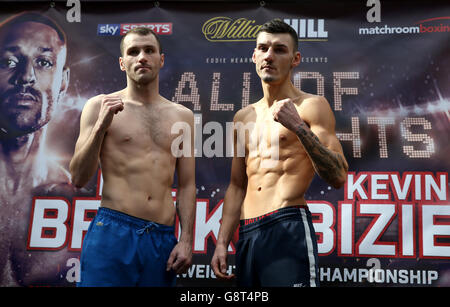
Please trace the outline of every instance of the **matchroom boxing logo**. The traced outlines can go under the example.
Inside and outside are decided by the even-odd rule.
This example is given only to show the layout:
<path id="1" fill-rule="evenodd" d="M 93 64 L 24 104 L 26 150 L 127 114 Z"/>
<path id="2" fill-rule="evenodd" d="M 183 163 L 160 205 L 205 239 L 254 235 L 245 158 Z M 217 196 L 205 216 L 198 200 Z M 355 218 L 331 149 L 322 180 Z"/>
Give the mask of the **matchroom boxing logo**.
<path id="1" fill-rule="evenodd" d="M 385 24 L 384 26 L 378 26 L 367 28 L 359 28 L 359 35 L 386 35 L 413 34 L 436 33 L 450 33 L 450 24 L 444 24 L 439 20 L 445 20 L 450 21 L 450 17 L 438 17 L 436 18 L 432 18 L 415 22 L 416 26 L 400 26 L 392 27 Z"/>
<path id="2" fill-rule="evenodd" d="M 435 33 L 446 33 L 450 32 L 450 16 L 446 16 L 444 17 L 439 17 L 429 18 L 416 22 L 414 26 L 388 26 L 386 23 L 384 26 L 364 27 L 359 28 L 359 35 L 387 35 L 412 34 Z M 381 1 L 377 0 L 367 0 L 367 6 L 372 8 L 367 11 L 366 18 L 367 22 L 372 23 L 381 23 Z"/>
<path id="3" fill-rule="evenodd" d="M 149 28 L 159 35 L 171 35 L 173 27 L 172 23 L 166 22 L 160 22 L 156 23 L 133 23 L 111 24 L 98 24 L 97 31 L 97 35 L 102 36 L 119 36 L 126 34 L 130 30 L 139 27 L 145 27 Z"/>

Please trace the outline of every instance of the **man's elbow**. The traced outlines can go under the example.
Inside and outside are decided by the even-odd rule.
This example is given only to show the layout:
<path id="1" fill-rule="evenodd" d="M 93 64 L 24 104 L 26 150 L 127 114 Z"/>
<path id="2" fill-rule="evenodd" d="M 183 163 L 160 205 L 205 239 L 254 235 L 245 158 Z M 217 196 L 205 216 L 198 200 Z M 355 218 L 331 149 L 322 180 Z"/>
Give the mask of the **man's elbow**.
<path id="1" fill-rule="evenodd" d="M 72 162 L 69 167 L 69 171 L 71 176 L 71 184 L 77 188 L 81 188 L 85 186 L 87 183 L 87 181 L 82 178 L 77 170 L 73 165 Z"/>
<path id="2" fill-rule="evenodd" d="M 340 178 L 337 179 L 337 180 L 332 183 L 333 188 L 338 189 L 342 188 L 345 184 L 346 183 L 346 179 Z"/>
<path id="3" fill-rule="evenodd" d="M 76 187 L 77 188 L 81 188 L 83 187 L 88 183 L 84 180 L 83 180 L 77 176 L 73 174 L 71 174 L 71 181 L 72 185 Z"/>
<path id="4" fill-rule="evenodd" d="M 335 179 L 332 183 L 333 188 L 338 189 L 342 188 L 345 184 L 347 180 L 347 176 L 348 170 L 349 169 L 345 168 L 340 175 L 336 178 Z"/>

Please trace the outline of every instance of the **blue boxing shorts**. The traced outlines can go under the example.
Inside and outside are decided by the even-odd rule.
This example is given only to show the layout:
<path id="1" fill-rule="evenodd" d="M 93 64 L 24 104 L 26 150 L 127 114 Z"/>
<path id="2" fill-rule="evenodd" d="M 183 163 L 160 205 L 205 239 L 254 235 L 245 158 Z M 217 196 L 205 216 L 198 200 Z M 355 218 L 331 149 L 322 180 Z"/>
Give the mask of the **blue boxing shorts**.
<path id="1" fill-rule="evenodd" d="M 236 247 L 236 271 L 237 285 L 243 287 L 314 287 L 319 286 L 318 264 L 318 253 L 316 237 L 312 222 L 311 214 L 306 206 L 293 206 L 279 209 L 259 217 L 244 220 L 240 220 L 239 237 Z"/>
<path id="2" fill-rule="evenodd" d="M 107 286 L 175 286 L 176 280 L 176 274 L 173 270 L 166 272 L 166 264 L 170 254 L 177 242 L 174 232 L 174 226 L 163 225 L 131 216 L 121 212 L 104 207 L 100 207 L 95 217 L 91 222 L 83 242 L 81 257 L 81 271 L 80 282 L 76 285 L 80 287 Z"/>

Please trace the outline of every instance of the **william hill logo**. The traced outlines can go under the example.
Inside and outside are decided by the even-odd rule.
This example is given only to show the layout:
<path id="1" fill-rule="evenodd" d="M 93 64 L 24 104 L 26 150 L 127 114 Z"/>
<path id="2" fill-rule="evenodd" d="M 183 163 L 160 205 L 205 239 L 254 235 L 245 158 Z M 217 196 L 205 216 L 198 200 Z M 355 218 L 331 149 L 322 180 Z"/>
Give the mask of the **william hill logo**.
<path id="1" fill-rule="evenodd" d="M 207 40 L 213 42 L 227 42 L 250 41 L 254 41 L 262 25 L 256 24 L 256 20 L 251 20 L 244 18 L 240 18 L 233 20 L 232 18 L 220 16 L 222 17 L 215 17 L 208 20 L 203 24 L 202 32 Z M 284 21 L 294 28 L 299 37 L 299 41 L 326 41 L 328 38 L 328 33 L 325 29 L 325 21 L 322 19 L 284 19 Z"/>

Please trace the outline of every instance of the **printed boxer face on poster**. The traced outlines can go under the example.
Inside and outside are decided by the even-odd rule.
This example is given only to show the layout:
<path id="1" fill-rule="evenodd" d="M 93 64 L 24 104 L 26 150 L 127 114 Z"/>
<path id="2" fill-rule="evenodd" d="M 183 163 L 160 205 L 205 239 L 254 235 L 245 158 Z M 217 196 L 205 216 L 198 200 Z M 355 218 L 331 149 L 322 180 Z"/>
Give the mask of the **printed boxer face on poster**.
<path id="1" fill-rule="evenodd" d="M 119 60 L 121 70 L 126 72 L 127 76 L 136 83 L 145 85 L 156 79 L 160 70 L 164 65 L 164 54 L 160 53 L 157 41 L 153 34 L 145 35 L 141 35 L 132 33 L 125 37 L 124 44 L 124 54 Z"/>
<path id="2" fill-rule="evenodd" d="M 264 32 L 258 33 L 257 44 L 252 57 L 253 61 L 256 65 L 256 71 L 258 75 L 264 82 L 271 83 L 284 80 L 289 74 L 291 69 L 300 63 L 300 54 L 297 50 L 294 53 L 292 39 L 289 34 L 285 33 L 275 34 Z"/>
<path id="3" fill-rule="evenodd" d="M 69 75 L 69 70 L 64 68 L 66 57 L 66 47 L 53 28 L 41 23 L 28 21 L 11 26 L 7 25 L 0 29 L 0 106 L 1 110 L 0 125 L 2 132 L 12 136 L 18 136 L 27 134 L 37 130 L 49 122 L 58 100 L 66 91 Z"/>

